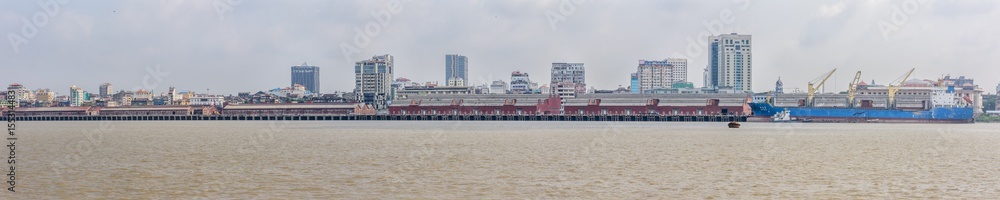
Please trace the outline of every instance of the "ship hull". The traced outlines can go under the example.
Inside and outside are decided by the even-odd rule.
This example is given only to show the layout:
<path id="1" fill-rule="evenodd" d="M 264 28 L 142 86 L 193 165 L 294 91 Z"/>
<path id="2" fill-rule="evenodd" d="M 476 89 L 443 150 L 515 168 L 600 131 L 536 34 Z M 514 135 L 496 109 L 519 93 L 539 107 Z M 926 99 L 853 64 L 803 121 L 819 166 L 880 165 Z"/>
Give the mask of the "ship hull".
<path id="1" fill-rule="evenodd" d="M 883 109 L 861 108 L 827 108 L 781 107 L 775 107 L 766 103 L 749 103 L 755 117 L 768 117 L 787 109 L 790 113 L 790 117 L 801 120 L 809 118 L 815 122 L 856 122 L 863 123 L 867 122 L 872 123 L 973 123 L 973 108 L 950 108 L 940 107 L 923 110 Z"/>

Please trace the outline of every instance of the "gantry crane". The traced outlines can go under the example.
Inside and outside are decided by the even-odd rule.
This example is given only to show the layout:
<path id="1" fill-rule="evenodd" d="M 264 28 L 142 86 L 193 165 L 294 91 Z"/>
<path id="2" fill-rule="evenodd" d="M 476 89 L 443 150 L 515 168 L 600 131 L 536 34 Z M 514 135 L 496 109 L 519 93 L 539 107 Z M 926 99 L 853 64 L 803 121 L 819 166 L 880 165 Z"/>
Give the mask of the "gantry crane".
<path id="1" fill-rule="evenodd" d="M 901 80 L 894 81 L 894 82 L 889 84 L 888 87 L 888 102 L 887 107 L 890 108 L 895 108 L 895 99 L 894 99 L 896 94 L 905 81 L 911 76 L 915 69 L 916 68 L 913 68 L 905 74 Z"/>
<path id="2" fill-rule="evenodd" d="M 860 81 L 861 75 L 861 71 L 858 71 L 854 79 L 850 84 L 849 86 L 848 97 L 848 107 L 851 108 L 855 107 L 855 94 L 857 90 L 858 85 Z"/>
<path id="3" fill-rule="evenodd" d="M 808 83 L 808 96 L 806 101 L 808 107 L 812 107 L 814 106 L 814 102 L 815 92 L 824 85 L 826 80 L 832 76 L 836 71 L 838 69 L 834 69 L 828 73 L 824 76 L 819 77 L 813 80 Z M 814 83 L 819 80 L 818 84 Z"/>

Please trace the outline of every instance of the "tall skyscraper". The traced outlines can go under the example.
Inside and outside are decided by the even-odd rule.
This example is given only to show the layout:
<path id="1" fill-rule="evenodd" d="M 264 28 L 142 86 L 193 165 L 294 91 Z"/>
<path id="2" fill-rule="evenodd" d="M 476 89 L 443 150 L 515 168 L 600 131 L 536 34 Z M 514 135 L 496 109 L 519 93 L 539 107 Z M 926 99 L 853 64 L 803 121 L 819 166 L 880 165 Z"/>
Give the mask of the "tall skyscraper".
<path id="1" fill-rule="evenodd" d="M 320 73 L 319 68 L 315 66 L 310 66 L 306 64 L 308 63 L 304 63 L 300 66 L 291 66 L 291 86 L 298 84 L 302 85 L 309 91 L 315 94 L 320 92 Z"/>
<path id="2" fill-rule="evenodd" d="M 467 86 L 469 81 L 468 76 L 468 61 L 466 56 L 459 55 L 455 54 L 446 55 L 445 63 L 446 77 L 445 81 L 447 86 Z"/>
<path id="3" fill-rule="evenodd" d="M 551 86 L 554 87 L 561 85 L 562 89 L 568 87 L 567 83 L 574 83 L 575 93 L 580 94 L 586 93 L 585 70 L 583 63 L 552 63 L 551 78 Z M 551 92 L 557 92 L 554 88 Z M 558 84 L 563 83 L 565 84 Z"/>
<path id="4" fill-rule="evenodd" d="M 732 87 L 734 91 L 741 91 L 748 92 L 752 90 L 752 42 L 751 35 L 742 35 L 734 33 L 715 36 L 711 36 L 708 41 L 710 50 L 708 58 L 709 66 L 709 83 L 708 87 L 713 88 L 728 87 Z"/>
<path id="5" fill-rule="evenodd" d="M 639 81 L 639 93 L 644 93 L 643 91 L 655 89 L 667 88 L 671 88 L 674 83 L 687 81 L 687 60 L 685 59 L 670 58 L 660 61 L 640 60 L 637 69 L 637 74 Z"/>
<path id="6" fill-rule="evenodd" d="M 354 91 L 357 101 L 365 104 L 372 105 L 375 109 L 382 110 L 387 109 L 392 100 L 394 95 L 391 86 L 393 78 L 393 56 L 386 54 L 387 55 L 374 56 L 370 59 L 356 62 L 355 70 L 356 78 L 356 86 Z"/>
<path id="7" fill-rule="evenodd" d="M 99 90 L 99 97 L 102 98 L 110 98 L 110 97 L 113 93 L 113 88 L 112 84 L 108 83 L 104 83 L 100 85 Z"/>

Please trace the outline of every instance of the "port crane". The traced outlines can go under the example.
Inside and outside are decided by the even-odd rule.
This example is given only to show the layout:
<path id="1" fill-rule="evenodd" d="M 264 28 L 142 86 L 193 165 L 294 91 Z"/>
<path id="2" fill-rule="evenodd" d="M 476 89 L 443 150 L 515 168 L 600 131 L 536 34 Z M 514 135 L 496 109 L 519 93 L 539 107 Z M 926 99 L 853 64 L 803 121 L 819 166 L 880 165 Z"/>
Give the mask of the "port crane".
<path id="1" fill-rule="evenodd" d="M 848 99 L 848 107 L 850 108 L 854 108 L 856 103 L 855 102 L 855 98 L 858 85 L 860 81 L 861 75 L 861 71 L 858 71 L 855 76 L 854 80 L 849 84 Z"/>
<path id="2" fill-rule="evenodd" d="M 767 94 L 767 96 L 765 98 L 765 102 L 770 104 L 774 103 L 770 100 L 772 99 L 771 96 L 772 91 L 768 91 Z"/>
<path id="3" fill-rule="evenodd" d="M 812 107 L 814 106 L 814 102 L 815 92 L 824 85 L 827 80 L 835 73 L 837 69 L 835 68 L 824 76 L 819 77 L 813 80 L 808 83 L 808 94 L 806 102 L 808 107 Z M 819 81 L 818 84 L 815 82 Z"/>
<path id="4" fill-rule="evenodd" d="M 912 68 L 914 69 L 909 70 L 903 77 L 902 79 L 894 81 L 888 85 L 888 102 L 887 107 L 890 108 L 894 108 L 896 107 L 895 96 L 899 89 L 912 74 L 916 68 Z"/>

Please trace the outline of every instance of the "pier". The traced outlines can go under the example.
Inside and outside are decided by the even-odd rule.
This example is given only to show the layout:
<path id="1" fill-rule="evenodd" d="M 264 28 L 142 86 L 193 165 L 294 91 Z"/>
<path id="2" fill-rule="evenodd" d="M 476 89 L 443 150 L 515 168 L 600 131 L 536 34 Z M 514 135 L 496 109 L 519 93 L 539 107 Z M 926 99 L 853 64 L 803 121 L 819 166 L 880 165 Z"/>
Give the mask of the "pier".
<path id="1" fill-rule="evenodd" d="M 250 116 L 242 115 L 238 116 L 232 115 L 130 115 L 118 116 L 85 115 L 81 116 L 16 116 L 15 121 L 276 121 L 401 121 L 626 121 L 649 122 L 729 122 L 733 121 L 746 122 L 749 116 L 735 115 L 689 115 L 685 116 L 679 115 L 288 115 Z M 4 116 L 0 118 L 5 122 L 8 118 Z"/>

